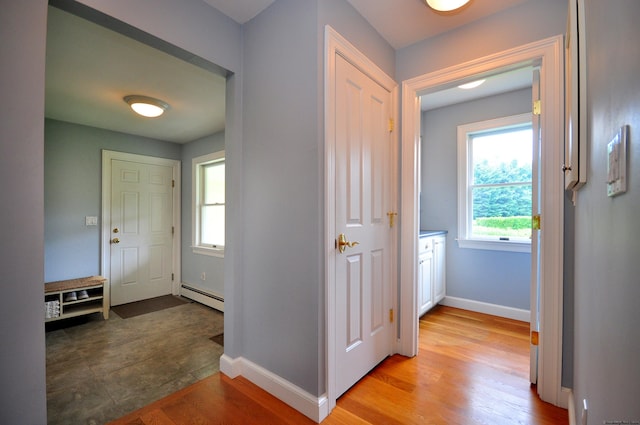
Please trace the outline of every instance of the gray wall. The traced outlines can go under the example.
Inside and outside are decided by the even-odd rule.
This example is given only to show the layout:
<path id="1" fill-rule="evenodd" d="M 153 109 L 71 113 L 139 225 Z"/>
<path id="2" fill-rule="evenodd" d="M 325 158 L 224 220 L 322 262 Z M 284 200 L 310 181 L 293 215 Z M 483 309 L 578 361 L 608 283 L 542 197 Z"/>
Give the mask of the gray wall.
<path id="1" fill-rule="evenodd" d="M 447 295 L 477 301 L 521 309 L 529 310 L 531 254 L 459 248 L 456 240 L 458 232 L 457 225 L 458 210 L 457 201 L 458 184 L 457 177 L 457 125 L 531 112 L 531 88 L 428 111 L 422 113 L 421 186 L 420 225 L 422 229 L 432 229 L 447 230 Z"/>
<path id="2" fill-rule="evenodd" d="M 101 129 L 54 120 L 46 119 L 45 127 L 45 282 L 68 279 L 100 274 L 100 261 L 101 207 L 102 197 L 101 182 L 103 149 L 180 160 L 181 145 Z M 97 216 L 99 220 L 98 226 L 85 226 L 85 216 Z"/>
<path id="3" fill-rule="evenodd" d="M 575 214 L 575 329 L 574 382 L 575 399 L 579 418 L 583 399 L 587 399 L 589 407 L 589 424 L 601 424 L 605 421 L 640 421 L 640 364 L 639 360 L 640 346 L 640 262 L 637 257 L 640 250 L 640 94 L 640 57 L 637 46 L 640 33 L 637 19 L 640 14 L 640 3 L 636 0 L 618 0 L 605 2 L 594 0 L 586 0 L 586 18 L 588 114 L 588 159 L 589 169 L 586 186 L 579 192 Z M 626 193 L 614 198 L 606 197 L 606 146 L 620 127 L 627 124 L 631 127 L 628 148 L 628 188 Z"/>
<path id="4" fill-rule="evenodd" d="M 186 144 L 181 146 L 182 171 L 181 181 L 182 185 L 182 209 L 181 213 L 182 243 L 182 259 L 182 282 L 187 283 L 194 287 L 212 291 L 222 296 L 224 292 L 224 259 L 222 258 L 193 253 L 192 244 L 192 158 L 223 150 L 225 149 L 225 135 L 223 131 Z M 206 275 L 206 280 L 202 282 L 201 277 L 203 271 Z"/>
<path id="5" fill-rule="evenodd" d="M 318 106 L 316 76 L 319 70 L 316 46 L 316 10 L 314 1 L 279 0 L 244 26 L 244 94 L 243 133 L 245 194 L 244 273 L 243 303 L 244 313 L 242 331 L 233 335 L 242 339 L 242 356 L 315 395 L 318 387 L 318 369 L 321 357 L 318 317 L 321 304 L 318 295 L 321 282 L 321 254 L 322 238 L 319 225 L 322 215 L 318 135 Z"/>
<path id="6" fill-rule="evenodd" d="M 3 1 L 0 17 L 0 92 L 3 96 L 0 117 L 0 214 L 3 228 L 3 236 L 0 243 L 0 289 L 2 293 L 0 300 L 0 378 L 2 389 L 0 400 L 0 424 L 46 424 L 44 316 L 42 305 L 43 298 L 44 226 L 43 200 L 44 150 L 43 140 L 44 86 L 47 2 L 43 0 L 29 0 L 19 2 Z"/>

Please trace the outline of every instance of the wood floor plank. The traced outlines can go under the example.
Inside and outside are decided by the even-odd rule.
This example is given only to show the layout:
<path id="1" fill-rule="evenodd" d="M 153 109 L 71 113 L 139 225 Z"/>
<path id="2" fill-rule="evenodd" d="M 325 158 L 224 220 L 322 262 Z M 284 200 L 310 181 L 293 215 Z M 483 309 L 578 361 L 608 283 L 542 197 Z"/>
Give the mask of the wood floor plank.
<path id="1" fill-rule="evenodd" d="M 528 381 L 529 347 L 528 338 L 529 328 L 527 323 L 446 307 L 438 306 L 420 319 L 419 355 L 413 358 L 394 355 L 385 360 L 341 397 L 332 413 L 323 421 L 323 425 L 356 425 L 469 424 L 504 425 L 520 424 L 541 425 L 568 425 L 567 411 L 541 401 Z M 232 379 L 220 374 L 216 374 L 143 409 L 112 423 L 112 425 L 263 424 L 305 425 L 315 423 L 242 377 Z"/>

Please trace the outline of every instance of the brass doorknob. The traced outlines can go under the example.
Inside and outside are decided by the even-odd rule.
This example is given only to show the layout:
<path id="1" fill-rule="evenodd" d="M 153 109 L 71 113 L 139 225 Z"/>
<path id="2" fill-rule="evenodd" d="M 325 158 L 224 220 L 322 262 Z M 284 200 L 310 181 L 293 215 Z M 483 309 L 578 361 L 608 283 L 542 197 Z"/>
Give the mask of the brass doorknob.
<path id="1" fill-rule="evenodd" d="M 351 242 L 347 241 L 345 235 L 341 233 L 338 238 L 337 243 L 337 247 L 340 253 L 344 253 L 347 247 L 351 248 L 359 244 L 359 242 L 355 241 Z"/>
<path id="2" fill-rule="evenodd" d="M 119 238 L 113 238 L 111 241 L 111 243 L 116 244 L 120 243 Z"/>

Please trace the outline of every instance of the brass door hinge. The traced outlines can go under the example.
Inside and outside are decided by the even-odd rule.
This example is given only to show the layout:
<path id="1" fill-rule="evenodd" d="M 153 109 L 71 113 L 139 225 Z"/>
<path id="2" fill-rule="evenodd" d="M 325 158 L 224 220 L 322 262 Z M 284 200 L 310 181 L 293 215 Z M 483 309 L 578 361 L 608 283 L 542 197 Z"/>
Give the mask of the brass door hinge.
<path id="1" fill-rule="evenodd" d="M 535 230 L 541 230 L 541 216 L 539 215 L 535 215 L 533 216 L 532 217 L 532 229 Z"/>
<path id="2" fill-rule="evenodd" d="M 390 118 L 389 121 L 389 132 L 393 132 L 394 130 L 394 122 L 393 118 Z"/>
<path id="3" fill-rule="evenodd" d="M 175 228 L 173 225 L 171 229 L 171 234 L 174 235 L 175 233 Z"/>
<path id="4" fill-rule="evenodd" d="M 539 332 L 537 331 L 531 331 L 531 345 L 538 346 L 539 344 Z"/>
<path id="5" fill-rule="evenodd" d="M 172 273 L 171 276 L 171 281 L 174 281 L 174 273 Z"/>
<path id="6" fill-rule="evenodd" d="M 172 180 L 172 188 L 176 187 L 175 186 L 175 180 Z"/>
<path id="7" fill-rule="evenodd" d="M 394 320 L 394 311 L 395 310 L 391 309 L 389 311 L 389 320 L 392 324 Z"/>
<path id="8" fill-rule="evenodd" d="M 397 217 L 397 212 L 394 212 L 390 211 L 386 213 L 389 219 L 389 227 L 392 228 L 394 227 L 395 219 L 396 215 Z"/>
<path id="9" fill-rule="evenodd" d="M 539 100 L 537 100 L 533 102 L 533 114 L 536 115 L 540 115 L 541 113 L 541 101 Z"/>

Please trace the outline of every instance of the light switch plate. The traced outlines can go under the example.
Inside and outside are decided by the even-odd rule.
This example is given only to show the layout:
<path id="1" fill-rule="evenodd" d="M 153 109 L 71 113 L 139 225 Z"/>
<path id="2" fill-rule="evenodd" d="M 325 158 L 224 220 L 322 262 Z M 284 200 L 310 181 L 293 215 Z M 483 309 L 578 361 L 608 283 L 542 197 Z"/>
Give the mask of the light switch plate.
<path id="1" fill-rule="evenodd" d="M 621 127 L 615 136 L 607 146 L 607 195 L 610 197 L 626 192 L 626 186 L 627 142 L 629 130 L 629 126 L 627 125 Z"/>
<path id="2" fill-rule="evenodd" d="M 88 226 L 97 226 L 98 224 L 98 217 L 96 216 L 86 216 L 85 219 L 85 225 Z"/>

